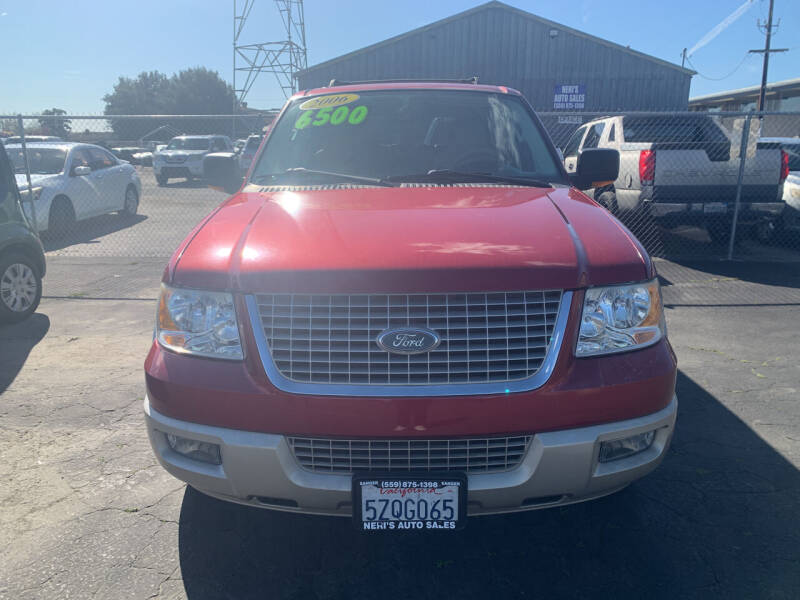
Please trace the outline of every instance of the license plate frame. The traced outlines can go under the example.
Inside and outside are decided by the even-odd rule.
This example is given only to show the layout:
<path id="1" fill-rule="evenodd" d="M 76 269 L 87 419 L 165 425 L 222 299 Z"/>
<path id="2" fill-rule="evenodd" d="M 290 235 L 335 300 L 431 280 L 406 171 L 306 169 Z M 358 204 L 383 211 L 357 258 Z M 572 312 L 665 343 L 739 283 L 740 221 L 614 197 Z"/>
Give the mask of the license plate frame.
<path id="1" fill-rule="evenodd" d="M 357 472 L 352 475 L 353 524 L 360 531 L 365 533 L 415 531 L 420 532 L 443 531 L 455 531 L 465 529 L 467 518 L 467 475 L 462 472 L 393 472 Z M 438 488 L 431 488 L 425 485 L 417 485 L 417 489 L 440 489 L 453 486 L 444 484 L 455 484 L 458 503 L 455 520 L 439 519 L 406 519 L 364 520 L 363 493 L 373 494 L 365 488 L 371 486 L 380 489 L 409 489 L 415 486 L 383 486 L 387 484 L 399 483 L 437 484 Z M 402 500 L 404 511 L 407 492 L 400 498 L 395 498 L 393 492 L 388 500 Z M 365 527 L 365 523 L 385 523 L 385 526 Z M 422 494 L 413 496 L 418 499 Z"/>

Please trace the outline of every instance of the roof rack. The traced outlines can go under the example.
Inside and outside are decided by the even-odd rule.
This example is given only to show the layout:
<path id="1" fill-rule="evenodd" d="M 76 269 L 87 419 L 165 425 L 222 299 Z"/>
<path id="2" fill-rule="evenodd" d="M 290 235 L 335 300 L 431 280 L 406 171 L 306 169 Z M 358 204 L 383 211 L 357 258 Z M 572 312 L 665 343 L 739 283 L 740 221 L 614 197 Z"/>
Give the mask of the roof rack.
<path id="1" fill-rule="evenodd" d="M 478 85 L 478 76 L 471 76 L 473 77 L 458 79 L 392 79 L 374 80 L 352 81 L 348 81 L 337 79 L 331 79 L 327 87 L 346 85 L 378 84 L 387 83 L 445 83 L 468 84 Z"/>

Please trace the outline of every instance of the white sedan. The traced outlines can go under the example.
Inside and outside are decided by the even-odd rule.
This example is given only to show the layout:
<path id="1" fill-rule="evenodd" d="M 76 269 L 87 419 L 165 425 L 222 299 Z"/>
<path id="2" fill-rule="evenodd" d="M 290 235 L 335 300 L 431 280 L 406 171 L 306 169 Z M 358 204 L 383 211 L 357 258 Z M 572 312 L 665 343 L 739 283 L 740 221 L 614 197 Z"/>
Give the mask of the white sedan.
<path id="1" fill-rule="evenodd" d="M 125 161 L 121 161 L 102 147 L 86 144 L 67 142 L 27 143 L 28 157 L 35 211 L 31 210 L 31 202 L 23 201 L 27 216 L 33 221 L 31 212 L 35 212 L 37 230 L 63 234 L 69 231 L 77 221 L 112 212 L 118 212 L 127 216 L 134 216 L 138 209 L 141 187 L 141 181 L 134 167 Z M 6 147 L 15 169 L 17 183 L 24 201 L 28 199 L 28 183 L 22 146 L 15 144 Z"/>

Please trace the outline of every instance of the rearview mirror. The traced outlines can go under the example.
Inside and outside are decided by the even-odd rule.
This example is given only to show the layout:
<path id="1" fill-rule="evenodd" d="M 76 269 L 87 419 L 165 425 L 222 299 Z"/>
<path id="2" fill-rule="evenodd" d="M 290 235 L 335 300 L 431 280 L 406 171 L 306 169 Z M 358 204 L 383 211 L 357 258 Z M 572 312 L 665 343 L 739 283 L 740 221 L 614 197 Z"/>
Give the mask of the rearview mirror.
<path id="1" fill-rule="evenodd" d="M 73 170 L 73 175 L 76 176 L 85 176 L 91 174 L 91 168 L 88 166 L 76 166 Z"/>
<path id="2" fill-rule="evenodd" d="M 610 184 L 617 179 L 619 172 L 619 154 L 617 150 L 611 149 L 595 149 L 584 149 L 578 154 L 575 172 L 569 175 L 573 186 L 582 190 L 602 187 Z"/>
<path id="3" fill-rule="evenodd" d="M 238 164 L 233 153 L 222 152 L 208 154 L 204 157 L 203 166 L 204 178 L 208 186 L 232 194 L 236 192 L 241 187 L 243 180 Z"/>

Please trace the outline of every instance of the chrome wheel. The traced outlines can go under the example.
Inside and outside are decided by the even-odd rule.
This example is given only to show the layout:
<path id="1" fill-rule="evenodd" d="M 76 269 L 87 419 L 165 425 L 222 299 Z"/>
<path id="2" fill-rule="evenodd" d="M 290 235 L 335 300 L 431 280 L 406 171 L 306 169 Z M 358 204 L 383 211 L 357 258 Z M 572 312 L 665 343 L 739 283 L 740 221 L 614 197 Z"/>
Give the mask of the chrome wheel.
<path id="1" fill-rule="evenodd" d="M 29 309 L 35 301 L 37 293 L 37 279 L 32 269 L 27 265 L 20 263 L 13 263 L 7 267 L 0 280 L 0 297 L 7 308 L 13 312 L 21 313 Z"/>

